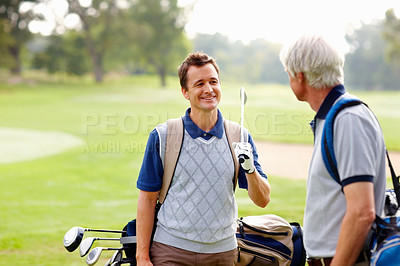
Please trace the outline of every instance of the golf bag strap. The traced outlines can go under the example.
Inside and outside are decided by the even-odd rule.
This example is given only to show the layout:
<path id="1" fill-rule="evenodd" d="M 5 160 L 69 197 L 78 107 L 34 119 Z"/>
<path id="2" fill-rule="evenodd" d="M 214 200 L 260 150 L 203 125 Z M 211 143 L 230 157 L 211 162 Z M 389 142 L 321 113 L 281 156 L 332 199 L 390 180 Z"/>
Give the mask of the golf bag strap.
<path id="1" fill-rule="evenodd" d="M 241 133 L 240 127 L 237 123 L 224 119 L 224 126 L 226 135 L 229 145 L 234 164 L 235 169 L 234 174 L 234 181 L 233 179 L 234 185 L 234 190 L 236 189 L 238 177 L 239 169 L 239 163 L 234 151 L 232 143 L 235 142 L 239 142 Z"/>
<path id="2" fill-rule="evenodd" d="M 345 98 L 339 100 L 329 111 L 326 117 L 325 124 L 323 130 L 322 136 L 321 147 L 322 155 L 324 163 L 328 171 L 331 176 L 338 184 L 342 186 L 339 175 L 337 167 L 337 163 L 334 151 L 333 136 L 334 128 L 333 130 L 334 125 L 334 121 L 339 112 L 344 109 L 351 106 L 360 105 L 358 104 L 364 103 L 358 99 L 350 98 L 351 99 Z"/>
<path id="3" fill-rule="evenodd" d="M 169 189 L 175 170 L 181 149 L 182 144 L 184 135 L 184 129 L 183 122 L 182 118 L 178 118 L 172 119 L 167 120 L 167 133 L 166 148 L 164 162 L 164 170 L 161 190 L 160 192 L 158 201 L 162 204 L 164 201 Z"/>
<path id="4" fill-rule="evenodd" d="M 324 162 L 327 169 L 331 176 L 337 183 L 341 184 L 337 168 L 337 164 L 334 152 L 333 145 L 333 127 L 334 121 L 339 112 L 347 107 L 354 106 L 359 104 L 363 104 L 367 107 L 369 106 L 358 99 L 342 99 L 329 112 L 327 116 L 323 131 L 322 140 L 321 145 Z M 396 196 L 397 202 L 400 202 L 400 181 L 399 183 L 400 176 L 397 177 L 392 166 L 388 151 L 386 149 L 386 155 L 391 174 L 394 191 Z M 379 123 L 378 119 L 376 118 L 378 122 Z"/>

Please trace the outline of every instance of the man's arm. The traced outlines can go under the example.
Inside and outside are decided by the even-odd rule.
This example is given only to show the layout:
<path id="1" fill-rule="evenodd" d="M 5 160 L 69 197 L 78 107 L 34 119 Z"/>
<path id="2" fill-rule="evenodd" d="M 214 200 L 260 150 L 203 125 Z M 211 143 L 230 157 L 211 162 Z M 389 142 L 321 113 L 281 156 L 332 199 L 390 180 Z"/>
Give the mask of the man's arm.
<path id="1" fill-rule="evenodd" d="M 155 209 L 159 192 L 148 192 L 140 190 L 138 199 L 137 214 L 136 233 L 137 231 L 137 250 L 136 255 L 137 265 L 152 265 L 149 254 L 150 248 L 150 241 L 153 228 L 154 222 Z"/>
<path id="2" fill-rule="evenodd" d="M 267 180 L 267 179 L 262 176 L 258 170 L 263 171 L 257 161 L 258 155 L 255 147 L 249 134 L 249 142 L 233 143 L 235 154 L 238 159 L 245 174 L 247 181 L 247 186 L 248 194 L 251 200 L 258 206 L 263 208 L 267 206 L 270 201 L 270 185 Z M 256 168 L 255 163 L 257 166 Z"/>
<path id="3" fill-rule="evenodd" d="M 257 170 L 256 168 L 255 170 L 252 174 L 246 173 L 247 183 L 248 181 L 248 194 L 251 200 L 258 206 L 263 208 L 267 206 L 270 201 L 270 185 L 267 180 L 260 175 Z"/>
<path id="4" fill-rule="evenodd" d="M 343 219 L 340 232 L 335 255 L 331 264 L 331 266 L 340 265 L 340 266 L 347 265 L 354 265 L 361 251 L 368 233 L 375 218 L 375 208 L 374 199 L 373 182 L 356 182 L 345 186 L 343 188 L 347 204 L 345 215 Z"/>

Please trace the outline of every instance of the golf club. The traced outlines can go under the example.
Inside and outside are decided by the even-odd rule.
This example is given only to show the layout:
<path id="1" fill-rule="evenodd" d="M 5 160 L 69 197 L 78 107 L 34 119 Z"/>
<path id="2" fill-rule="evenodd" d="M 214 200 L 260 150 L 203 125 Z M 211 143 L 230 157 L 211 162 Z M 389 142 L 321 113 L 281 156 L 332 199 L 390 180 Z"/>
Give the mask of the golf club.
<path id="1" fill-rule="evenodd" d="M 125 233 L 125 231 L 114 230 L 100 229 L 96 229 L 84 228 L 75 226 L 70 229 L 65 235 L 63 240 L 64 246 L 69 252 L 72 252 L 77 249 L 81 242 L 85 231 L 103 232 L 112 233 Z"/>
<path id="2" fill-rule="evenodd" d="M 89 253 L 86 259 L 86 261 L 87 265 L 91 266 L 96 264 L 100 257 L 103 250 L 123 250 L 123 248 L 115 248 L 101 247 L 97 247 L 93 249 L 89 252 Z"/>
<path id="3" fill-rule="evenodd" d="M 123 264 L 125 264 L 136 265 L 136 261 L 134 260 L 132 260 L 124 258 L 120 261 L 117 261 L 111 264 L 110 266 L 119 266 Z"/>
<path id="4" fill-rule="evenodd" d="M 116 250 L 110 259 L 106 265 L 105 263 L 105 266 L 118 265 L 119 262 L 120 264 L 123 258 L 123 255 L 122 250 L 117 250 L 117 252 Z"/>
<path id="5" fill-rule="evenodd" d="M 88 253 L 94 242 L 94 241 L 99 240 L 120 241 L 120 238 L 108 238 L 92 237 L 88 237 L 83 240 L 79 247 L 80 255 L 82 257 L 83 257 Z"/>
<path id="6" fill-rule="evenodd" d="M 244 87 L 241 87 L 240 93 L 241 107 L 241 120 L 240 118 L 241 126 L 240 141 L 243 142 L 248 141 L 244 139 L 244 131 L 243 133 L 244 127 L 244 106 L 247 101 L 247 95 L 246 95 Z M 244 155 L 239 155 L 239 162 L 242 163 L 245 161 Z"/>
<path id="7" fill-rule="evenodd" d="M 126 258 L 122 258 L 120 261 L 116 261 L 108 266 L 119 266 L 123 264 L 137 265 L 136 264 L 136 260 L 134 260 Z"/>

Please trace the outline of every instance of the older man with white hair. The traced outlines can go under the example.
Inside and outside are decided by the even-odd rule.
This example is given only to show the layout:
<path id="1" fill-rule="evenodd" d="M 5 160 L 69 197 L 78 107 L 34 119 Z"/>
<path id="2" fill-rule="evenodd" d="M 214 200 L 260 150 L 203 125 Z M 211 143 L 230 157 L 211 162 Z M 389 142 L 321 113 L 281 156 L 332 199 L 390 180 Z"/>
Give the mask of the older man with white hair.
<path id="1" fill-rule="evenodd" d="M 344 55 L 338 52 L 324 37 L 316 35 L 304 35 L 292 44 L 283 48 L 280 57 L 282 63 L 289 75 L 290 85 L 298 100 L 307 102 L 317 114 L 311 124 L 314 134 L 314 150 L 310 164 L 307 183 L 307 194 L 304 218 L 304 243 L 308 258 L 308 265 L 369 265 L 362 248 L 376 214 L 380 215 L 383 211 L 386 182 L 385 165 L 385 145 L 381 129 L 377 120 L 369 108 L 362 104 L 346 108 L 339 113 L 334 121 L 333 144 L 341 186 L 331 177 L 324 163 L 321 145 L 321 139 L 326 117 L 329 111 L 340 99 L 354 97 L 345 91 L 343 73 Z"/>

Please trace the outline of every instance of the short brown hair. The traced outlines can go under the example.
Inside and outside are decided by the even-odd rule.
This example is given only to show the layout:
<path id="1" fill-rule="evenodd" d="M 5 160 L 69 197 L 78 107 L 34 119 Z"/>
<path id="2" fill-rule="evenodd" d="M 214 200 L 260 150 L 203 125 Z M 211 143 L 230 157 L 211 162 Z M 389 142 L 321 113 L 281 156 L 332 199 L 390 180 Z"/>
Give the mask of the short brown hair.
<path id="1" fill-rule="evenodd" d="M 194 53 L 190 53 L 187 57 L 182 63 L 178 70 L 178 74 L 180 81 L 180 86 L 186 90 L 187 90 L 187 73 L 190 66 L 203 66 L 210 63 L 214 66 L 219 77 L 219 68 L 215 60 L 211 57 L 204 53 L 198 52 Z"/>

